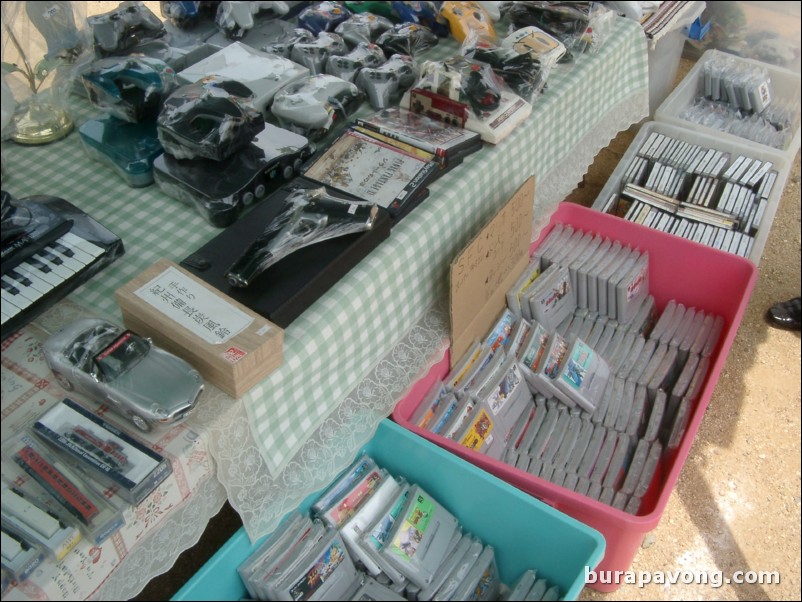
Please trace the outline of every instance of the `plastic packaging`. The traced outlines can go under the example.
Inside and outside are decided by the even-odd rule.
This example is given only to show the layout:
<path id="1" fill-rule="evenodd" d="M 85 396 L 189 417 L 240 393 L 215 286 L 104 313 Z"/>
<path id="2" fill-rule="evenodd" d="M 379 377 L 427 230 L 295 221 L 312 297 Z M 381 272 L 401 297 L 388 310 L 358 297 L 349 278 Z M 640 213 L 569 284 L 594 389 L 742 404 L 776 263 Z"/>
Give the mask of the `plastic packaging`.
<path id="1" fill-rule="evenodd" d="M 232 286 L 247 287 L 250 282 L 269 267 L 296 250 L 318 242 L 345 235 L 370 230 L 377 215 L 378 206 L 348 202 L 328 195 L 324 187 L 310 190 L 297 190 L 286 199 L 284 209 L 265 229 L 226 273 L 226 278 Z"/>

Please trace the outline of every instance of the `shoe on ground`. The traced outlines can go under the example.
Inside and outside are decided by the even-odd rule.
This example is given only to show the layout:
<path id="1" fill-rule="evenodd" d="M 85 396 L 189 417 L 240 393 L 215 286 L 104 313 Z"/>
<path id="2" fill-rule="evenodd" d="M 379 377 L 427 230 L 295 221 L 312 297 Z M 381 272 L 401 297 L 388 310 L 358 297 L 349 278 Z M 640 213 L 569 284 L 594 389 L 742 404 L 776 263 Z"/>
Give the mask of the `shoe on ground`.
<path id="1" fill-rule="evenodd" d="M 767 320 L 774 326 L 786 329 L 800 331 L 802 312 L 802 300 L 799 296 L 786 301 L 780 302 L 770 307 L 767 313 Z"/>

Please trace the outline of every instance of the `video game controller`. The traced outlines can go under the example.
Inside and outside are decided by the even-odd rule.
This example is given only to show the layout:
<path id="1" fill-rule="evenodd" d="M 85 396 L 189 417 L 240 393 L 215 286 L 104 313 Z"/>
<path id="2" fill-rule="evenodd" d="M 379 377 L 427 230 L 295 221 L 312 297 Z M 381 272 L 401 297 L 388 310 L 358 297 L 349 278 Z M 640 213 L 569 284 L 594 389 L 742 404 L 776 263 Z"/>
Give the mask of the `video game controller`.
<path id="1" fill-rule="evenodd" d="M 418 75 L 418 70 L 412 58 L 406 55 L 393 54 L 387 62 L 376 68 L 363 68 L 356 77 L 356 85 L 367 94 L 369 102 L 374 109 L 383 109 L 398 101 L 403 93 L 415 83 Z"/>
<path id="2" fill-rule="evenodd" d="M 292 49 L 296 43 L 310 43 L 315 40 L 315 36 L 308 29 L 302 28 L 294 28 L 281 38 L 261 47 L 262 51 L 280 56 L 283 58 L 290 59 Z"/>
<path id="3" fill-rule="evenodd" d="M 167 33 L 162 22 L 142 1 L 129 0 L 121 3 L 115 10 L 105 13 L 87 17 L 87 21 L 92 31 L 96 53 L 101 57 L 124 54 L 142 42 L 162 37 Z"/>
<path id="4" fill-rule="evenodd" d="M 219 4 L 215 17 L 215 22 L 229 39 L 241 39 L 247 31 L 254 27 L 254 16 L 268 11 L 280 16 L 288 13 L 290 9 L 286 2 L 278 1 L 260 1 L 256 2 L 244 1 L 223 1 Z"/>
<path id="5" fill-rule="evenodd" d="M 368 12 L 355 14 L 345 21 L 341 23 L 335 28 L 335 32 L 342 36 L 348 45 L 353 48 L 358 44 L 362 42 L 375 42 L 380 35 L 386 31 L 392 29 L 393 24 L 388 18 Z"/>
<path id="6" fill-rule="evenodd" d="M 348 54 L 340 56 L 330 56 L 326 64 L 326 73 L 339 77 L 346 81 L 353 82 L 361 69 L 378 67 L 387 61 L 384 53 L 378 45 L 366 42 L 361 42 Z"/>
<path id="7" fill-rule="evenodd" d="M 182 1 L 160 0 L 160 9 L 162 17 L 180 29 L 191 29 L 199 22 L 205 19 L 212 20 L 214 19 L 219 3 L 215 1 Z"/>
<path id="8" fill-rule="evenodd" d="M 473 32 L 480 38 L 491 40 L 495 40 L 496 36 L 495 30 L 490 16 L 479 2 L 471 1 L 445 1 L 441 7 L 440 16 L 447 21 L 451 34 L 461 44 L 469 34 Z"/>
<path id="9" fill-rule="evenodd" d="M 380 35 L 376 42 L 384 51 L 386 55 L 399 54 L 407 55 L 412 57 L 437 45 L 439 41 L 437 36 L 427 27 L 413 23 L 401 23 Z"/>
<path id="10" fill-rule="evenodd" d="M 331 56 L 343 55 L 348 52 L 348 48 L 341 36 L 335 33 L 323 31 L 318 34 L 316 39 L 312 41 L 295 43 L 291 49 L 290 59 L 294 62 L 308 68 L 311 74 L 319 74 L 324 72 L 327 61 Z"/>
<path id="11" fill-rule="evenodd" d="M 356 112 L 365 96 L 355 84 L 329 74 L 317 74 L 290 84 L 278 92 L 274 98 L 271 110 L 283 128 L 304 135 L 312 141 L 317 141 L 326 137 L 336 125 L 343 123 Z"/>
<path id="12" fill-rule="evenodd" d="M 439 37 L 447 37 L 449 34 L 449 26 L 438 19 L 439 12 L 437 7 L 434 2 L 428 1 L 403 1 L 393 0 L 391 3 L 393 10 L 398 16 L 400 21 L 420 24 L 428 28 Z"/>
<path id="13" fill-rule="evenodd" d="M 301 11 L 298 16 L 298 22 L 299 26 L 307 29 L 316 35 L 323 31 L 334 31 L 339 24 L 345 21 L 353 15 L 341 2 L 325 0 L 314 4 Z"/>
<path id="14" fill-rule="evenodd" d="M 541 91 L 545 85 L 545 79 L 542 66 L 539 60 L 529 53 L 518 53 L 515 49 L 484 44 L 477 44 L 472 53 L 465 56 L 480 62 L 489 64 L 493 70 L 516 94 L 529 101 L 533 96 Z"/>

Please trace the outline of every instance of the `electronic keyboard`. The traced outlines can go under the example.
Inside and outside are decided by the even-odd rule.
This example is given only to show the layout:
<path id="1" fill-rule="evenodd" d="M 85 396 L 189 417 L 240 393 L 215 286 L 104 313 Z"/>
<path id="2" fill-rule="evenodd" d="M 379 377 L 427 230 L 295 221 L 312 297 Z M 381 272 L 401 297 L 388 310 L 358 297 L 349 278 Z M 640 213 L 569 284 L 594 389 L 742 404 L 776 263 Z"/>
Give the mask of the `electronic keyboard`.
<path id="1" fill-rule="evenodd" d="M 29 237 L 19 246 L 19 237 L 6 241 L 4 235 L 1 284 L 2 340 L 23 327 L 124 253 L 122 240 L 88 215 L 64 199 L 46 196 L 32 196 L 16 201 L 23 210 L 35 215 L 51 213 L 60 218 L 51 220 L 53 226 L 36 237 Z"/>

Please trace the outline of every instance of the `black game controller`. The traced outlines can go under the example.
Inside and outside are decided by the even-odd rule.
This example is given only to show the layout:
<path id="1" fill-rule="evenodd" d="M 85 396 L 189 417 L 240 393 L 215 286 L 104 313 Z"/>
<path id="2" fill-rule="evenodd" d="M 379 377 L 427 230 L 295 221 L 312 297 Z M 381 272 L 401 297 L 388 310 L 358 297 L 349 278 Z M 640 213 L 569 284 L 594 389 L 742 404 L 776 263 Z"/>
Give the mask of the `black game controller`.
<path id="1" fill-rule="evenodd" d="M 415 83 L 418 75 L 418 69 L 414 61 L 409 55 L 393 54 L 387 62 L 376 68 L 364 68 L 359 71 L 355 83 L 366 94 L 371 105 L 375 109 L 383 109 L 398 101 L 403 93 Z"/>
<path id="2" fill-rule="evenodd" d="M 437 45 L 439 41 L 437 36 L 427 27 L 414 23 L 402 23 L 393 25 L 393 29 L 385 31 L 377 38 L 376 43 L 388 54 L 403 54 L 411 56 L 415 56 Z"/>

